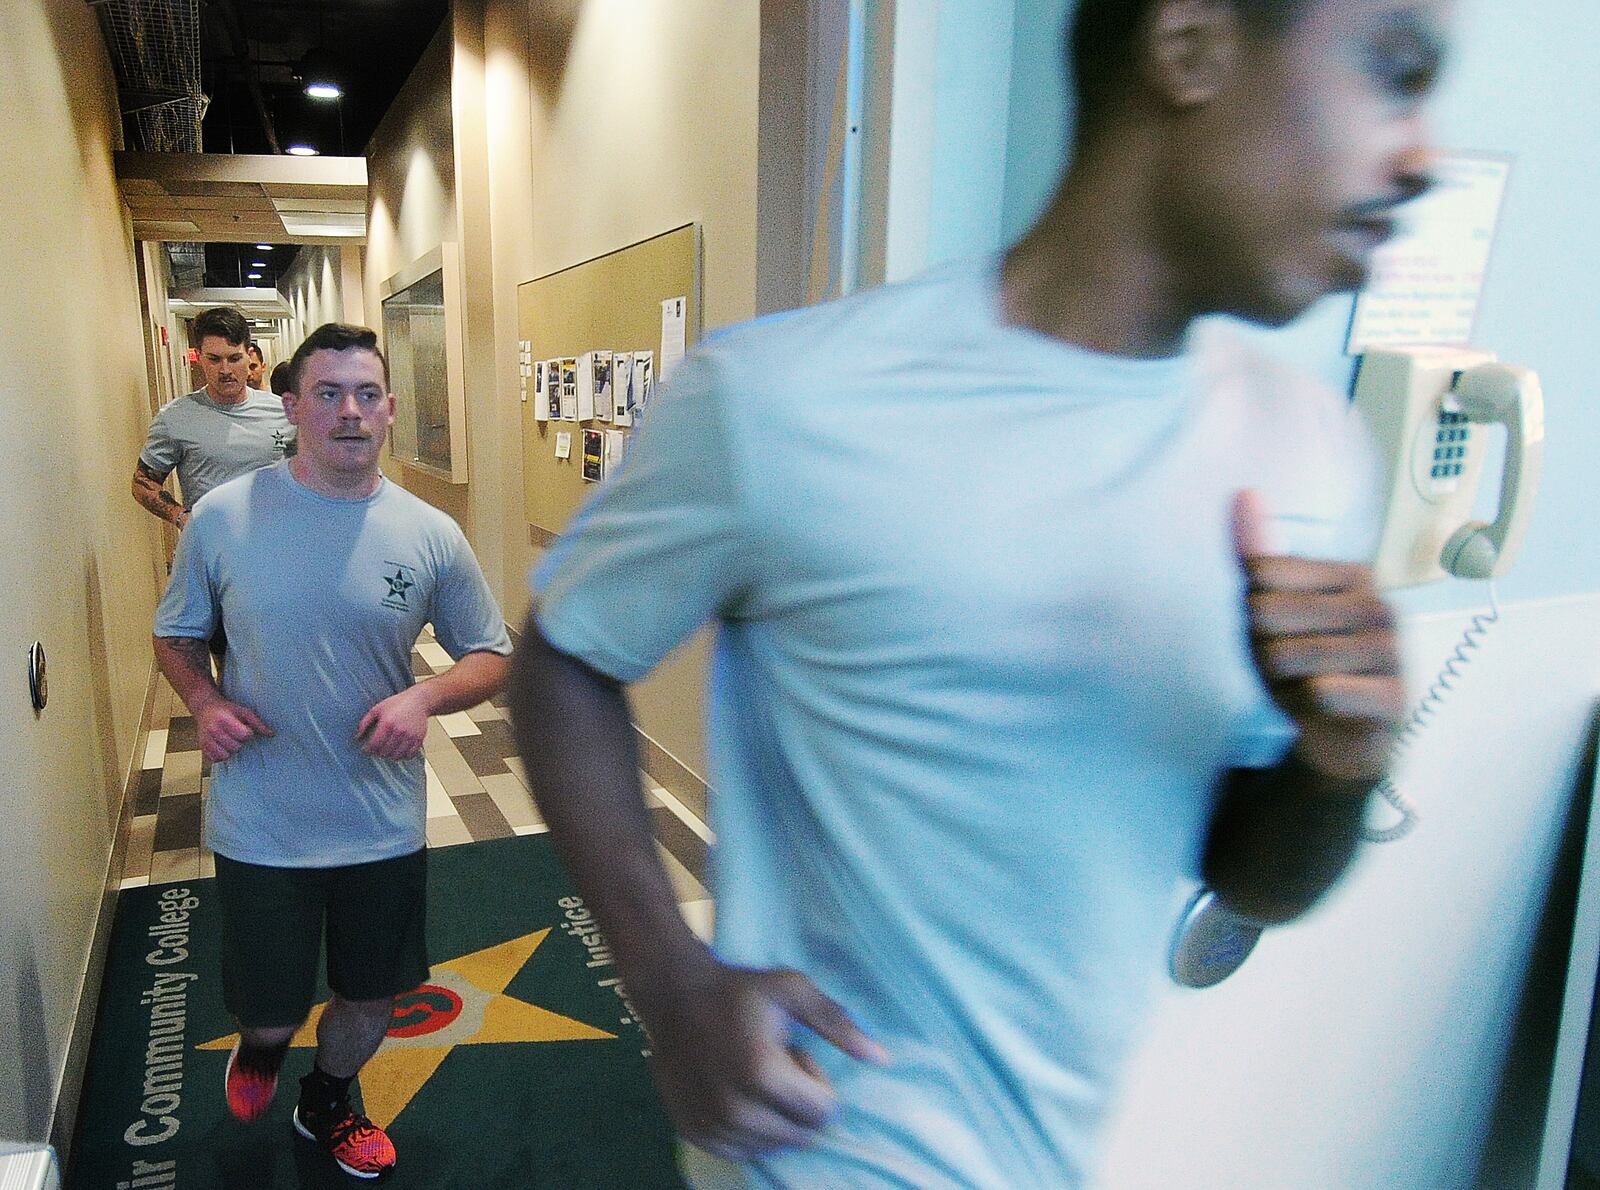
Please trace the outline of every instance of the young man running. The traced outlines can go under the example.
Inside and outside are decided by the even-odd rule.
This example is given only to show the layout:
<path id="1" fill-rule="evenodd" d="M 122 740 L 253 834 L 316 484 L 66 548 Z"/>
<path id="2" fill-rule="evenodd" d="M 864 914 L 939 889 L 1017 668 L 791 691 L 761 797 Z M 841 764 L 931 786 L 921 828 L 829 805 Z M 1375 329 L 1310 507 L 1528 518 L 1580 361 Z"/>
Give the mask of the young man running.
<path id="1" fill-rule="evenodd" d="M 394 1145 L 349 1101 L 351 1083 L 388 1031 L 393 997 L 422 983 L 429 970 L 425 941 L 425 777 L 421 751 L 429 717 L 473 707 L 502 689 L 511 649 L 505 623 L 462 532 L 450 518 L 383 478 L 378 459 L 395 412 L 384 360 L 369 329 L 330 323 L 314 331 L 294 354 L 284 407 L 300 438 L 294 458 L 218 487 L 197 504 L 174 560 L 172 580 L 156 614 L 155 651 L 162 670 L 195 718 L 203 753 L 214 764 L 206 818 L 224 921 L 223 991 L 243 1037 L 228 1063 L 225 1094 L 232 1114 L 247 1122 L 267 1111 L 290 1039 L 309 1014 L 323 944 L 332 996 L 319 1022 L 315 1066 L 302 1082 L 293 1125 L 356 1177 L 376 1177 L 395 1165 Z M 449 670 L 414 685 L 409 653 L 425 623 L 456 662 Z M 206 642 L 221 615 L 233 639 L 220 686 L 212 677 Z"/>

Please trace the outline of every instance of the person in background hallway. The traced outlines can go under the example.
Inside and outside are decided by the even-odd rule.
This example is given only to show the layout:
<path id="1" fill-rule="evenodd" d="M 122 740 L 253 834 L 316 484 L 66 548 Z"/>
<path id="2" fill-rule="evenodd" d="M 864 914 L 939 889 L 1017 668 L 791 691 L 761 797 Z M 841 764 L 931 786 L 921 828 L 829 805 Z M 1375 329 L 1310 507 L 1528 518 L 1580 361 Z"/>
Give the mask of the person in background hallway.
<path id="1" fill-rule="evenodd" d="M 246 383 L 251 390 L 261 390 L 263 377 L 265 369 L 263 352 L 258 344 L 252 340 L 246 343 L 247 367 Z"/>
<path id="2" fill-rule="evenodd" d="M 513 666 L 513 713 L 525 764 L 554 841 L 599 919 L 651 1039 L 655 1079 L 682 1134 L 761 1187 L 1078 1187 L 1092 1180 L 1108 1104 L 1162 972 L 1181 880 L 1203 876 L 1228 906 L 1266 924 L 1299 916 L 1345 871 L 1403 708 L 1393 623 L 1365 563 L 1376 541 L 1374 460 L 1347 401 L 1255 350 L 1211 313 L 1282 325 L 1325 294 L 1358 287 L 1400 204 L 1424 191 L 1432 153 L 1423 108 L 1442 62 L 1447 4 L 1433 0 L 1082 0 L 1070 38 L 1080 113 L 1072 165 L 1039 223 L 1006 252 L 719 335 L 680 363 L 614 480 L 583 511 L 535 573 L 536 604 Z M 715 946 L 702 944 L 679 917 L 642 802 L 625 688 L 707 620 L 717 625 L 710 717 Z"/>
<path id="3" fill-rule="evenodd" d="M 172 579 L 156 614 L 155 651 L 161 669 L 195 718 L 203 754 L 214 764 L 206 816 L 207 845 L 215 852 L 223 926 L 223 994 L 243 1034 L 226 1067 L 226 1097 L 233 1115 L 249 1122 L 268 1110 L 290 1038 L 308 1016 L 323 942 L 332 997 L 320 1020 L 315 1065 L 302 1081 L 293 1127 L 328 1151 L 347 1173 L 373 1178 L 395 1165 L 393 1144 L 349 1100 L 352 1080 L 384 1039 L 394 997 L 425 980 L 425 792 L 422 747 L 429 717 L 473 707 L 501 690 L 511 648 L 506 625 L 462 532 L 450 518 L 382 477 L 378 461 L 395 412 L 386 366 L 371 329 L 329 323 L 313 332 L 294 354 L 284 407 L 299 436 L 295 457 L 222 485 L 200 500 L 174 558 Z M 409 653 L 425 623 L 456 662 L 448 671 L 414 685 Z M 234 641 L 220 684 L 211 675 L 205 642 L 223 615 Z"/>
<path id="4" fill-rule="evenodd" d="M 132 492 L 135 500 L 158 517 L 183 529 L 195 502 L 212 487 L 254 469 L 276 463 L 292 452 L 295 431 L 285 416 L 281 400 L 248 385 L 248 324 L 237 310 L 217 306 L 201 313 L 193 322 L 192 333 L 205 383 L 204 387 L 167 403 L 152 422 L 133 477 Z M 176 469 L 182 503 L 164 489 L 165 480 Z"/>
<path id="5" fill-rule="evenodd" d="M 288 390 L 290 381 L 290 369 L 288 361 L 282 361 L 274 366 L 270 375 L 269 386 L 272 393 L 280 397 Z"/>

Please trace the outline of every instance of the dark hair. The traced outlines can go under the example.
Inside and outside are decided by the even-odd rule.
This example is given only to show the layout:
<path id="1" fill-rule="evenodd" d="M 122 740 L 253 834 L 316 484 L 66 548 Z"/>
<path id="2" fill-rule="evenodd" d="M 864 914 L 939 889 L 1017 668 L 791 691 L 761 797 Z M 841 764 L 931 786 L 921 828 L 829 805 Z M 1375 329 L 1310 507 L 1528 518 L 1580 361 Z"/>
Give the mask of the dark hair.
<path id="1" fill-rule="evenodd" d="M 198 348 L 207 337 L 220 337 L 232 346 L 240 346 L 249 343 L 249 328 L 244 316 L 236 309 L 229 307 L 213 307 L 204 311 L 195 318 L 192 325 L 193 345 Z"/>
<path id="2" fill-rule="evenodd" d="M 258 343 L 252 340 L 245 345 L 246 351 L 254 355 L 258 361 L 264 362 L 264 355 Z"/>
<path id="3" fill-rule="evenodd" d="M 1138 65 L 1138 37 L 1142 21 L 1156 0 L 1081 0 L 1067 39 L 1070 75 L 1076 96 L 1078 139 L 1098 127 L 1114 104 L 1126 95 Z M 1243 23 L 1258 32 L 1277 33 L 1289 25 L 1310 0 L 1230 0 Z"/>
<path id="4" fill-rule="evenodd" d="M 281 396 L 288 391 L 292 391 L 291 381 L 292 369 L 289 361 L 282 361 L 275 365 L 270 374 L 269 387 L 275 395 Z"/>
<path id="5" fill-rule="evenodd" d="M 368 351 L 376 355 L 382 365 L 385 389 L 389 384 L 389 372 L 386 358 L 378 347 L 376 334 L 371 328 L 345 323 L 327 323 L 315 329 L 298 347 L 289 361 L 289 377 L 288 390 L 298 394 L 304 364 L 313 353 L 320 350 L 342 351 L 357 349 Z"/>

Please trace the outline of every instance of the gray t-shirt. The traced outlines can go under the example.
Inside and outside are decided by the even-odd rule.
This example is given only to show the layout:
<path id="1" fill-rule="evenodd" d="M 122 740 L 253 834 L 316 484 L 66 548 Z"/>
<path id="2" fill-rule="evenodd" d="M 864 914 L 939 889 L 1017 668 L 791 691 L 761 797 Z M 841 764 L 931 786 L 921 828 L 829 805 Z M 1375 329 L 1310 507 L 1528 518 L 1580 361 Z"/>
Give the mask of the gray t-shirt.
<path id="1" fill-rule="evenodd" d="M 358 723 L 376 703 L 413 685 L 410 651 L 423 625 L 431 622 L 438 641 L 454 659 L 476 651 L 511 652 L 505 622 L 464 535 L 451 518 L 386 480 L 365 500 L 325 498 L 296 481 L 285 462 L 220 486 L 198 504 L 175 554 L 171 581 L 155 615 L 156 636 L 208 639 L 223 618 L 230 638 L 220 687 L 227 698 L 254 709 L 277 734 L 251 740 L 230 760 L 213 765 L 205 837 L 213 851 L 242 862 L 287 867 L 341 866 L 407 855 L 425 845 L 426 806 L 424 760 L 392 761 L 367 756 L 355 740 Z"/>
<path id="2" fill-rule="evenodd" d="M 736 965 L 798 968 L 839 1001 L 894 1057 L 887 1067 L 854 1061 L 799 1028 L 794 1036 L 832 1082 L 840 1110 L 809 1144 L 752 1157 L 749 1186 L 1002 1190 L 1091 1186 L 1104 1114 L 1162 972 L 1178 893 L 1198 870 L 1220 776 L 1232 766 L 1275 762 L 1293 735 L 1254 672 L 1243 614 L 1243 577 L 1229 534 L 1234 493 L 1260 490 L 1286 551 L 1313 557 L 1366 557 L 1374 539 L 1372 460 L 1359 420 L 1345 400 L 1274 363 L 1220 326 L 1197 331 L 1183 356 L 1150 361 L 1103 356 L 1006 323 L 997 255 L 719 334 L 680 363 L 612 476 L 547 554 L 536 578 L 539 626 L 555 647 L 620 680 L 635 681 L 707 620 L 718 626 L 709 708 L 717 954 Z"/>
<path id="3" fill-rule="evenodd" d="M 139 459 L 152 474 L 163 478 L 176 468 L 184 502 L 191 507 L 208 491 L 222 483 L 256 469 L 276 463 L 291 453 L 297 433 L 285 416 L 280 397 L 250 388 L 244 400 L 234 405 L 219 404 L 202 388 L 165 404 L 152 423 Z"/>

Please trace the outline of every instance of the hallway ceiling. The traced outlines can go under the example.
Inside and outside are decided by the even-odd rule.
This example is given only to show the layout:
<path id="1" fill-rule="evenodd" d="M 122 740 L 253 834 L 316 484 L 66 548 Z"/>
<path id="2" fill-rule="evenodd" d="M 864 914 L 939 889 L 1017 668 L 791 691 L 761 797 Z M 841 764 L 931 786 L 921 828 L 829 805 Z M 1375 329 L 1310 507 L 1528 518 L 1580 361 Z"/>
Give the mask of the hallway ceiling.
<path id="1" fill-rule="evenodd" d="M 329 156 L 359 156 L 448 11 L 448 0 L 87 0 L 95 7 L 117 77 L 128 149 L 151 154 L 179 152 L 231 155 L 281 155 L 291 144 L 306 143 Z M 154 190 L 144 181 L 123 188 L 134 211 L 138 237 L 174 241 L 191 234 L 203 246 L 205 286 L 272 285 L 288 266 L 299 243 L 328 242 L 328 235 L 295 233 L 296 216 L 320 212 L 322 229 L 364 211 L 365 194 L 300 192 L 259 185 L 250 192 L 180 194 L 168 179 Z M 304 95 L 304 70 L 309 54 L 337 77 L 345 92 L 339 100 L 315 100 Z M 257 237 L 275 247 L 266 270 L 251 269 Z M 259 282 L 245 280 L 251 270 L 265 273 Z"/>
<path id="2" fill-rule="evenodd" d="M 293 261 L 299 244 L 361 244 L 365 237 L 366 162 L 363 157 L 296 157 L 273 155 L 146 153 L 119 151 L 114 155 L 119 187 L 131 214 L 135 239 L 167 243 L 173 287 L 254 288 L 271 294 Z"/>
<path id="3" fill-rule="evenodd" d="M 211 100 L 203 124 L 203 147 L 207 152 L 276 153 L 296 142 L 309 143 L 326 155 L 360 154 L 445 16 L 448 0 L 208 0 L 202 12 L 200 54 L 202 87 Z M 342 100 L 320 100 L 306 97 L 300 70 L 308 54 L 315 52 L 345 88 Z"/>

